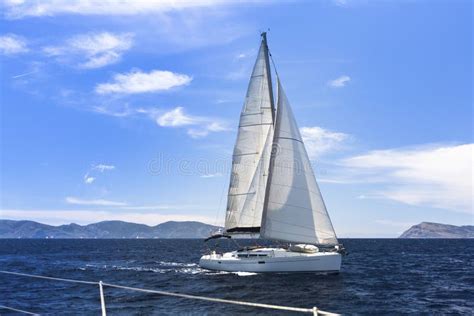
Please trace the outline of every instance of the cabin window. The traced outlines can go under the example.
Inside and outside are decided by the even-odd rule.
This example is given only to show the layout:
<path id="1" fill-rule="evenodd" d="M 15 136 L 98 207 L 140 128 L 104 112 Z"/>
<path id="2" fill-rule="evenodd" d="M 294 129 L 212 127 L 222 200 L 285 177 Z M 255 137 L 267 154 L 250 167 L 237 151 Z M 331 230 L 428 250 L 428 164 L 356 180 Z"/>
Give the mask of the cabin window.
<path id="1" fill-rule="evenodd" d="M 265 254 L 238 254 L 237 257 L 242 258 L 257 257 L 266 257 L 269 255 Z"/>

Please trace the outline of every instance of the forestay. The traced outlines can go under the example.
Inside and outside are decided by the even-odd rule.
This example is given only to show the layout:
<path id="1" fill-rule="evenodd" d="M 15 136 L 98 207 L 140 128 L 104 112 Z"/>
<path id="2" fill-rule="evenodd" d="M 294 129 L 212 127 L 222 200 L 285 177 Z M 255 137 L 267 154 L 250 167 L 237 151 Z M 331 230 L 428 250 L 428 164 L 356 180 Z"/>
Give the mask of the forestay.
<path id="1" fill-rule="evenodd" d="M 268 55 L 265 36 L 262 42 L 249 84 L 239 123 L 238 134 L 233 154 L 232 168 L 228 195 L 225 227 L 228 232 L 258 232 L 261 220 L 269 160 L 269 149 L 272 138 L 273 123 L 272 114 L 271 80 L 269 72 Z"/>
<path id="2" fill-rule="evenodd" d="M 312 167 L 288 101 L 279 81 L 278 82 L 278 102 L 274 136 L 274 147 L 270 165 L 268 187 L 260 234 L 262 238 L 302 243 L 334 245 L 338 243 L 335 233 L 314 175 Z"/>

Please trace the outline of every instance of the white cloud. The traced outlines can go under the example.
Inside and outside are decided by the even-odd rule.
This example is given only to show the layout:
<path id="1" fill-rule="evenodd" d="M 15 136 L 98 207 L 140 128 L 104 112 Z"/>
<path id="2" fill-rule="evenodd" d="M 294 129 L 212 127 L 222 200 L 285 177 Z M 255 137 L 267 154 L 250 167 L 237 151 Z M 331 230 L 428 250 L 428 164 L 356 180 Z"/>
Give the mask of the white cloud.
<path id="1" fill-rule="evenodd" d="M 331 0 L 331 1 L 334 5 L 339 7 L 342 8 L 349 8 L 361 6 L 369 4 L 372 1 L 368 0 Z"/>
<path id="2" fill-rule="evenodd" d="M 188 129 L 187 132 L 187 134 L 191 137 L 196 139 L 199 138 L 206 137 L 209 133 L 210 132 L 206 129 Z"/>
<path id="3" fill-rule="evenodd" d="M 426 146 L 415 148 L 405 148 L 371 151 L 365 154 L 342 160 L 342 165 L 349 168 L 347 172 L 351 177 L 363 182 L 367 181 L 380 183 L 380 188 L 368 195 L 372 198 L 376 197 L 388 199 L 412 205 L 433 207 L 462 212 L 473 213 L 473 180 L 474 144 L 466 144 L 462 145 L 448 145 Z"/>
<path id="4" fill-rule="evenodd" d="M 12 34 L 5 34 L 7 35 L 0 36 L 0 53 L 6 55 L 11 55 L 28 52 L 28 50 L 26 41 L 22 37 Z"/>
<path id="5" fill-rule="evenodd" d="M 187 134 L 193 138 L 199 138 L 207 136 L 210 132 L 216 132 L 227 131 L 231 130 L 227 127 L 226 127 L 224 123 L 216 121 L 212 122 L 210 118 L 206 120 L 208 121 L 204 121 L 198 129 L 194 128 L 188 129 Z"/>
<path id="6" fill-rule="evenodd" d="M 349 83 L 351 79 L 349 76 L 345 75 L 344 75 L 328 82 L 328 86 L 336 88 L 345 87 L 347 83 Z"/>
<path id="7" fill-rule="evenodd" d="M 135 111 L 128 106 L 128 104 L 124 104 L 124 105 L 121 104 L 117 106 L 114 104 L 113 106 L 107 105 L 96 106 L 92 106 L 91 109 L 93 112 L 105 115 L 107 115 L 120 118 L 127 117 L 140 112 L 136 111 Z"/>
<path id="8" fill-rule="evenodd" d="M 98 165 L 93 165 L 86 173 L 83 178 L 85 184 L 91 184 L 95 181 L 97 177 L 96 176 L 92 176 L 90 175 L 95 173 L 97 176 L 97 172 L 104 173 L 104 171 L 110 171 L 115 169 L 115 166 L 113 165 L 101 164 L 96 164 Z"/>
<path id="9" fill-rule="evenodd" d="M 68 204 L 79 205 L 100 206 L 126 206 L 127 204 L 128 203 L 113 201 L 101 199 L 97 199 L 87 200 L 74 197 L 66 197 L 65 200 Z"/>
<path id="10" fill-rule="evenodd" d="M 337 132 L 333 132 L 320 127 L 304 127 L 300 128 L 301 135 L 305 144 L 308 154 L 311 159 L 315 159 L 326 153 L 337 150 L 341 148 L 343 143 L 349 138 L 348 134 Z"/>
<path id="11" fill-rule="evenodd" d="M 241 65 L 236 69 L 228 73 L 225 77 L 227 79 L 231 80 L 235 80 L 248 79 L 251 72 L 252 66 L 249 62 L 248 64 L 243 64 Z"/>
<path id="12" fill-rule="evenodd" d="M 201 175 L 201 178 L 211 178 L 220 177 L 224 174 L 220 173 L 209 173 L 211 174 L 207 174 Z"/>
<path id="13" fill-rule="evenodd" d="M 206 223 L 215 224 L 215 219 L 210 217 L 193 213 L 185 214 L 160 214 L 155 211 L 149 213 L 143 212 L 124 212 L 97 210 L 31 210 L 9 209 L 1 209 L 0 213 L 4 219 L 21 220 L 32 220 L 53 225 L 70 224 L 68 223 L 88 224 L 101 221 L 118 220 L 136 223 L 140 223 L 150 225 L 156 225 L 168 221 L 198 221 Z"/>
<path id="14" fill-rule="evenodd" d="M 211 132 L 215 132 L 226 131 L 230 130 L 222 123 L 217 121 L 213 121 L 209 123 L 206 128 Z"/>
<path id="15" fill-rule="evenodd" d="M 44 47 L 42 51 L 51 56 L 56 56 L 60 61 L 73 62 L 80 68 L 98 68 L 118 62 L 124 52 L 130 49 L 133 43 L 133 35 L 130 33 L 115 34 L 107 32 L 101 32 L 99 33 L 91 33 L 78 35 L 71 38 L 63 45 L 59 46 L 52 46 Z"/>
<path id="16" fill-rule="evenodd" d="M 165 91 L 175 87 L 186 85 L 190 83 L 192 79 L 191 77 L 183 74 L 174 73 L 169 71 L 154 70 L 148 73 L 143 72 L 139 70 L 134 70 L 128 73 L 116 74 L 113 78 L 113 82 L 98 84 L 95 89 L 96 93 L 101 94 L 119 93 L 122 94 L 130 94 Z"/>
<path id="17" fill-rule="evenodd" d="M 93 167 L 94 170 L 100 170 L 98 171 L 103 172 L 107 170 L 114 170 L 115 168 L 115 166 L 111 165 L 102 164 L 98 164 Z"/>
<path id="18" fill-rule="evenodd" d="M 115 51 L 109 51 L 97 55 L 91 56 L 86 62 L 81 64 L 80 67 L 85 68 L 98 68 L 106 66 L 117 62 L 120 60 L 121 56 L 122 55 Z"/>
<path id="19" fill-rule="evenodd" d="M 157 204 L 159 205 L 155 205 L 129 206 L 121 206 L 120 209 L 133 210 L 176 210 L 187 209 L 191 208 L 192 209 L 196 209 L 200 207 L 196 205 L 181 205 L 161 204 Z"/>
<path id="20" fill-rule="evenodd" d="M 193 138 L 201 138 L 206 136 L 213 132 L 229 131 L 230 130 L 227 125 L 222 119 L 210 117 L 190 115 L 186 113 L 183 107 L 177 107 L 167 111 L 157 108 L 133 108 L 127 105 L 116 108 L 103 106 L 99 107 L 93 107 L 92 110 L 97 113 L 118 117 L 139 116 L 146 116 L 153 120 L 159 127 L 186 128 L 187 134 Z"/>
<path id="21" fill-rule="evenodd" d="M 199 138 L 207 136 L 210 132 L 214 132 L 227 131 L 229 130 L 224 123 L 217 119 L 207 117 L 187 115 L 182 107 L 177 107 L 177 108 L 156 116 L 156 121 L 159 126 L 166 127 L 192 127 L 187 129 L 187 134 L 193 138 Z"/>
<path id="22" fill-rule="evenodd" d="M 254 34 L 254 27 L 246 23 L 241 23 L 235 17 L 237 8 L 243 5 L 272 5 L 269 1 L 255 0 L 127 0 L 72 0 L 68 1 L 59 0 L 24 1 L 15 4 L 10 1 L 0 1 L 1 12 L 4 16 L 11 19 L 48 16 L 71 15 L 120 16 L 126 21 L 129 31 L 138 26 L 136 32 L 147 51 L 156 55 L 167 55 L 186 50 L 193 49 L 219 44 L 227 44 L 247 34 Z"/>
<path id="23" fill-rule="evenodd" d="M 336 6 L 345 7 L 348 5 L 348 0 L 332 0 L 332 1 Z"/>
<path id="24" fill-rule="evenodd" d="M 375 220 L 375 223 L 386 226 L 396 227 L 399 228 L 403 228 L 407 229 L 416 224 L 418 223 L 414 222 L 401 222 L 389 220 L 380 219 L 376 219 L 378 220 Z"/>
<path id="25" fill-rule="evenodd" d="M 21 78 L 34 74 L 38 72 L 37 70 L 32 70 L 34 71 L 31 71 L 24 73 L 12 76 L 11 78 L 13 79 L 17 79 Z"/>
<path id="26" fill-rule="evenodd" d="M 182 107 L 178 107 L 161 115 L 156 119 L 158 125 L 165 127 L 176 127 L 188 125 L 194 125 L 200 121 L 198 117 L 194 117 L 184 114 L 184 110 Z"/>
<path id="27" fill-rule="evenodd" d="M 91 177 L 86 175 L 84 178 L 84 182 L 87 184 L 90 184 L 94 182 L 95 181 L 95 177 Z"/>
<path id="28" fill-rule="evenodd" d="M 127 0 L 116 1 L 112 0 L 91 1 L 85 0 L 74 0 L 70 1 L 58 0 L 43 0 L 41 1 L 9 1 L 3 4 L 6 10 L 6 17 L 16 19 L 27 17 L 32 17 L 51 16 L 63 14 L 92 15 L 128 15 L 160 13 L 165 13 L 171 11 L 178 11 L 189 8 L 208 7 L 212 7 L 218 5 L 227 5 L 238 1 L 220 0 L 149 0 L 145 1 Z M 248 0 L 246 2 L 257 2 Z"/>

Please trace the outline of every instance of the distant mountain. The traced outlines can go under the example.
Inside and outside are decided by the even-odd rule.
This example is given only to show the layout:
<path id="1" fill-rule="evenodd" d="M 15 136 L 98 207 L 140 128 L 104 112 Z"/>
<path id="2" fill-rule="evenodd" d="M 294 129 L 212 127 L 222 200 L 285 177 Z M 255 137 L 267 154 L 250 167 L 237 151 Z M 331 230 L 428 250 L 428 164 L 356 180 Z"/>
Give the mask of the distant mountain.
<path id="1" fill-rule="evenodd" d="M 399 238 L 474 238 L 474 226 L 457 226 L 444 224 L 425 222 L 413 226 L 402 234 Z"/>
<path id="2" fill-rule="evenodd" d="M 31 221 L 0 220 L 0 238 L 205 238 L 220 227 L 193 221 L 176 222 L 172 221 L 167 222 L 154 226 L 118 221 L 105 221 L 82 226 L 74 223 L 66 225 L 53 226 Z"/>

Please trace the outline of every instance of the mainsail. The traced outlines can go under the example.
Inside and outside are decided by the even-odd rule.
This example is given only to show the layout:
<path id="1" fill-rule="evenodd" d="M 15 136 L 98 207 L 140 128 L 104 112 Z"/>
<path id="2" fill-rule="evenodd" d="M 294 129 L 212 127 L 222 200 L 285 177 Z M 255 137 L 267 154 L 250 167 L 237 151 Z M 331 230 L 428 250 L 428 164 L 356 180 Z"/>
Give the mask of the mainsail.
<path id="1" fill-rule="evenodd" d="M 270 155 L 270 146 L 273 135 L 273 98 L 268 53 L 265 34 L 263 34 L 262 42 L 249 84 L 245 101 L 240 118 L 237 140 L 234 148 L 231 175 L 228 196 L 225 226 L 227 232 L 232 233 L 258 232 L 260 228 Z"/>
<path id="2" fill-rule="evenodd" d="M 278 79 L 278 98 L 277 115 L 275 125 L 273 146 L 261 228 L 260 234 L 262 238 L 294 242 L 317 244 L 329 244 L 333 245 L 338 243 L 337 238 L 318 186 L 302 139 L 287 98 Z"/>

